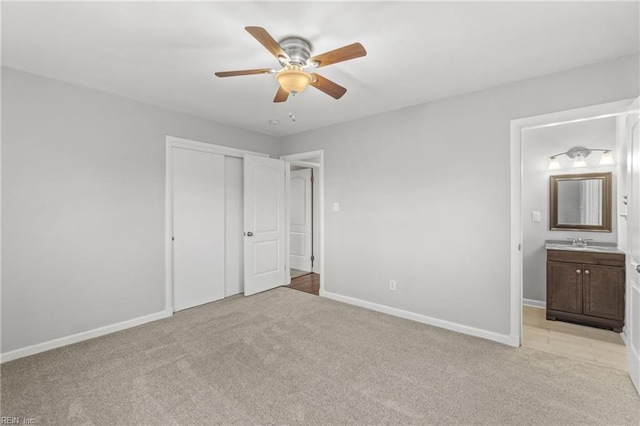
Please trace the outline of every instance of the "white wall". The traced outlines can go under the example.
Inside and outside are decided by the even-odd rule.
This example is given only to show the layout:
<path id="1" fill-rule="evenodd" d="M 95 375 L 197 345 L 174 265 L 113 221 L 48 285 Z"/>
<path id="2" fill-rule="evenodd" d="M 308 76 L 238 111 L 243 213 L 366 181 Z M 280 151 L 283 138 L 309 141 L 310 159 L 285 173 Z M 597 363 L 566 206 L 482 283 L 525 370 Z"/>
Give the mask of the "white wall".
<path id="1" fill-rule="evenodd" d="M 628 154 L 630 151 L 627 142 L 627 117 L 623 115 L 616 116 L 616 143 L 617 155 L 613 157 L 616 159 L 616 175 L 618 176 L 616 188 L 617 192 L 617 197 L 614 201 L 618 215 L 617 221 L 617 241 L 618 245 L 623 251 L 627 251 L 628 237 L 627 206 L 625 197 L 629 197 L 628 188 Z"/>
<path id="2" fill-rule="evenodd" d="M 546 252 L 544 248 L 545 240 L 563 240 L 567 238 L 590 238 L 596 242 L 617 243 L 616 185 L 617 179 L 616 166 L 599 166 L 601 152 L 593 152 L 586 160 L 588 168 L 571 169 L 573 161 L 565 155 L 559 158 L 563 169 L 548 171 L 549 156 L 564 152 L 575 146 L 609 149 L 616 155 L 616 117 L 610 117 L 555 126 L 526 130 L 523 134 L 522 154 L 523 158 L 522 192 L 523 256 L 523 298 L 542 302 L 546 301 Z M 549 230 L 549 176 L 565 174 L 595 172 L 613 172 L 612 193 L 612 232 L 558 231 Z M 531 218 L 532 211 L 541 212 L 541 222 L 533 222 Z"/>
<path id="3" fill-rule="evenodd" d="M 283 139 L 283 154 L 325 149 L 325 291 L 384 305 L 504 335 L 510 334 L 509 238 L 510 120 L 634 97 L 639 93 L 638 56 L 634 55 L 602 63 L 528 80 L 291 136 Z M 397 292 L 388 291 L 388 279 L 397 279 Z M 333 202 L 340 202 L 340 212 L 334 213 L 331 209 Z"/>
<path id="4" fill-rule="evenodd" d="M 509 120 L 634 97 L 639 94 L 637 55 L 409 108 L 284 138 L 279 142 L 270 137 L 202 120 L 90 89 L 2 68 L 2 248 L 2 353 L 164 310 L 164 172 L 165 134 L 273 154 L 325 150 L 326 239 L 325 290 L 500 334 L 509 334 Z M 388 290 L 389 278 L 399 281 L 396 293 Z M 341 202 L 340 213 L 330 211 L 333 201 Z"/>
<path id="5" fill-rule="evenodd" d="M 120 97 L 2 67 L 2 248 L 2 353 L 165 310 L 164 253 L 165 135 L 170 135 L 277 155 L 278 142 L 271 137 L 187 116 Z"/>

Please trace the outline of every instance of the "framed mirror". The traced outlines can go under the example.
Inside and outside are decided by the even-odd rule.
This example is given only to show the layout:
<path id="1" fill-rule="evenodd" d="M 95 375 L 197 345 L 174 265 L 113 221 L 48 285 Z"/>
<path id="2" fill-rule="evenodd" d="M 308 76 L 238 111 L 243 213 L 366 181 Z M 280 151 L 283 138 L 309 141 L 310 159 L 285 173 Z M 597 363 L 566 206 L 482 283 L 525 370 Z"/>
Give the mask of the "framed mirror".
<path id="1" fill-rule="evenodd" d="M 560 175 L 550 176 L 550 230 L 565 230 L 608 232 L 612 232 L 612 173 L 593 173 Z"/>

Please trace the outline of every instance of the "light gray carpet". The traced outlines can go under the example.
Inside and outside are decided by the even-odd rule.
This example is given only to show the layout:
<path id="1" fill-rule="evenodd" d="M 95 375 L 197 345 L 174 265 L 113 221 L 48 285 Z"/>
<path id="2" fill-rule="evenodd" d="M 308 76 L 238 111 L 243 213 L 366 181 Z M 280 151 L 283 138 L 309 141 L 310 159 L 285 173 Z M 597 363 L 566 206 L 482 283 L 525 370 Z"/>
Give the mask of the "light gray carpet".
<path id="1" fill-rule="evenodd" d="M 282 288 L 245 298 L 240 296 L 181 312 L 164 320 L 1 365 L 1 415 L 34 418 L 37 423 L 76 424 L 478 424 L 639 424 L 640 400 L 627 376 L 620 371 L 572 361 L 533 350 L 513 348 Z"/>

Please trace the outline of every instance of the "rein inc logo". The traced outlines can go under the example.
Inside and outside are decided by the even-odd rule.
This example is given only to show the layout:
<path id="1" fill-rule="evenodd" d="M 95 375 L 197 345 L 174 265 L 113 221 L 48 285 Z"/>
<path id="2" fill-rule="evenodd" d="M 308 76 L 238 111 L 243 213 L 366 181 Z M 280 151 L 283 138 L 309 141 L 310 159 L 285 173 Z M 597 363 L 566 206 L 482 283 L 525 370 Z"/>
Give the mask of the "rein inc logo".
<path id="1" fill-rule="evenodd" d="M 3 416 L 1 417 L 0 418 L 0 424 L 3 425 L 23 425 L 36 424 L 35 419 L 31 418 L 15 416 Z"/>

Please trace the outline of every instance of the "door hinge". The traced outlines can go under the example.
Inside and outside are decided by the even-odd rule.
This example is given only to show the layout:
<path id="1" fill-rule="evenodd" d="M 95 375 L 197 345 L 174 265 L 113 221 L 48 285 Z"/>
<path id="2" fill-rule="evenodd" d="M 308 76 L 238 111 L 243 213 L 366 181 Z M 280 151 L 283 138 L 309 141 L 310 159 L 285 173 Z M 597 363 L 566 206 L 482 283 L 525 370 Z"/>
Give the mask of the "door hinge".
<path id="1" fill-rule="evenodd" d="M 521 251 L 521 244 L 518 244 L 518 251 Z"/>
<path id="2" fill-rule="evenodd" d="M 312 263 L 315 259 L 315 256 L 312 255 L 311 258 Z"/>
<path id="3" fill-rule="evenodd" d="M 310 180 L 311 178 L 311 183 L 314 183 L 315 179 L 314 175 L 312 173 Z"/>
<path id="4" fill-rule="evenodd" d="M 175 239 L 175 236 L 172 236 L 172 241 L 176 240 Z"/>

